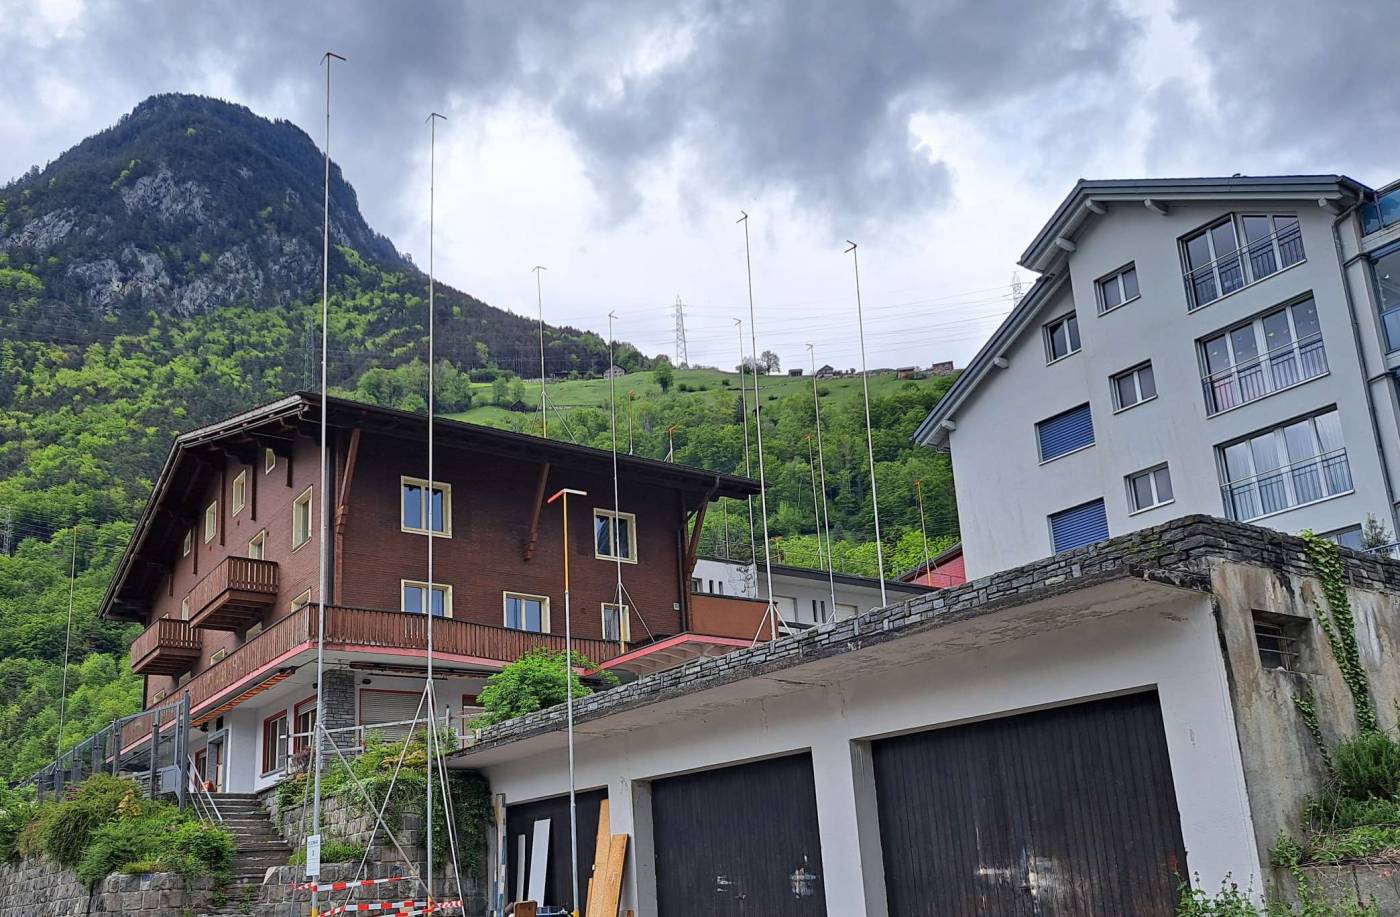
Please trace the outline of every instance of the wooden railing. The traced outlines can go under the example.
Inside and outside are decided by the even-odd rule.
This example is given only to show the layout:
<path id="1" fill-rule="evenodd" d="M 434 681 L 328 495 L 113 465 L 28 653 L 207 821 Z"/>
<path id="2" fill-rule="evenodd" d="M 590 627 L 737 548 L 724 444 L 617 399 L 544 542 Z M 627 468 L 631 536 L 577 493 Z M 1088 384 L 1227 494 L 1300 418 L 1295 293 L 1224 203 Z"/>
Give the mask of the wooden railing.
<path id="1" fill-rule="evenodd" d="M 190 598 L 191 618 L 197 618 L 213 603 L 229 592 L 261 594 L 269 596 L 269 602 L 276 596 L 279 587 L 278 566 L 277 562 L 234 556 L 230 556 L 221 561 L 192 590 Z"/>
<path id="2" fill-rule="evenodd" d="M 134 670 L 141 671 L 144 662 L 164 651 L 183 658 L 197 657 L 201 647 L 200 635 L 183 619 L 161 618 L 151 625 L 133 641 L 131 652 Z"/>

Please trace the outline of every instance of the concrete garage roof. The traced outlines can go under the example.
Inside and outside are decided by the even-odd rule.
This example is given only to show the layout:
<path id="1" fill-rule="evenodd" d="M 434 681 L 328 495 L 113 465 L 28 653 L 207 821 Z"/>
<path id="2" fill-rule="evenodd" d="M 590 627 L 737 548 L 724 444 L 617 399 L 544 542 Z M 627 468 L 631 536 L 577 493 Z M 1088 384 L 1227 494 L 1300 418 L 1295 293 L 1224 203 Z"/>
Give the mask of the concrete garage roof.
<path id="1" fill-rule="evenodd" d="M 583 699 L 574 705 L 576 738 L 583 741 L 619 734 L 681 716 L 692 716 L 886 669 L 953 655 L 1078 623 L 1117 615 L 1149 613 L 1190 593 L 1209 595 L 1211 563 L 1225 561 L 1263 566 L 1305 576 L 1313 575 L 1301 539 L 1274 531 L 1198 515 L 1189 516 L 868 613 L 723 656 L 698 660 Z M 482 767 L 563 746 L 566 710 L 558 706 L 484 729 L 451 759 L 457 767 Z M 1346 567 L 1353 583 L 1369 582 L 1400 591 L 1400 562 L 1343 549 Z"/>

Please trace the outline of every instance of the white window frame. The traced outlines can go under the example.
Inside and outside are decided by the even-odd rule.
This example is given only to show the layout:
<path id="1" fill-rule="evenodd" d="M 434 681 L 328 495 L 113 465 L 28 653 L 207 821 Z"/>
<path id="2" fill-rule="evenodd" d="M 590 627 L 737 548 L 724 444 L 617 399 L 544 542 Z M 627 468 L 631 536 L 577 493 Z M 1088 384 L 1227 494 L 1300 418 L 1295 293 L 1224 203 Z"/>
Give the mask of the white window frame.
<path id="1" fill-rule="evenodd" d="M 203 542 L 206 544 L 210 543 L 218 533 L 219 518 L 218 507 L 219 501 L 216 499 L 207 506 L 204 512 L 203 537 Z"/>
<path id="2" fill-rule="evenodd" d="M 597 520 L 600 516 L 609 518 L 612 522 L 612 526 L 616 526 L 618 521 L 624 521 L 629 529 L 629 545 L 631 556 L 624 556 L 620 558 L 622 562 L 634 564 L 638 563 L 639 548 L 637 541 L 637 527 L 635 514 L 604 509 L 594 508 L 594 515 L 592 537 L 596 558 L 612 562 L 616 562 L 619 558 L 614 554 L 603 554 L 598 551 L 596 534 Z M 614 548 L 618 542 L 615 535 L 611 540 L 611 544 Z M 616 531 L 611 526 L 609 531 Z"/>
<path id="3" fill-rule="evenodd" d="M 185 596 L 181 601 L 179 613 L 179 620 L 185 621 L 189 621 L 190 617 L 190 610 L 189 597 Z"/>
<path id="4" fill-rule="evenodd" d="M 411 613 L 406 611 L 406 589 L 411 586 L 425 590 L 426 608 L 424 612 L 412 612 L 416 614 L 431 615 L 431 592 L 436 591 L 442 591 L 444 598 L 444 612 L 441 618 L 448 619 L 453 618 L 453 589 L 450 584 L 442 583 L 435 583 L 430 586 L 427 582 L 408 579 L 401 579 L 400 596 L 401 600 L 400 609 L 402 613 Z"/>
<path id="5" fill-rule="evenodd" d="M 1278 242 L 1277 218 L 1291 218 L 1298 227 L 1300 243 L 1302 223 L 1298 213 L 1293 211 L 1268 211 L 1249 210 L 1230 212 L 1178 237 L 1178 247 L 1187 296 L 1188 313 L 1196 311 L 1308 260 L 1305 243 L 1302 258 L 1284 267 L 1282 249 Z M 1265 218 L 1269 221 L 1268 243 L 1275 260 L 1275 270 L 1256 278 L 1251 258 L 1252 251 L 1261 241 L 1249 242 L 1244 227 L 1246 217 Z M 1240 258 L 1239 268 L 1242 284 L 1227 292 L 1222 289 L 1219 261 L 1230 254 Z M 1195 301 L 1194 274 L 1198 271 L 1205 271 L 1209 266 L 1216 292 L 1215 297 L 1203 303 Z M 1200 236 L 1205 237 L 1210 257 L 1207 263 L 1194 268 L 1189 265 L 1188 247 L 1190 242 Z M 1212 230 L 1228 223 L 1233 233 L 1235 249 L 1226 256 L 1216 250 Z"/>
<path id="6" fill-rule="evenodd" d="M 1164 462 L 1125 476 L 1125 484 L 1130 516 L 1175 503 L 1175 486 L 1171 483 L 1169 463 Z M 1149 479 L 1153 502 L 1147 505 L 1139 506 L 1136 502 L 1136 491 L 1133 485 L 1134 481 L 1146 475 Z M 1168 481 L 1172 491 L 1172 497 L 1164 500 L 1160 496 L 1157 476 L 1158 472 L 1166 472 Z"/>
<path id="7" fill-rule="evenodd" d="M 399 519 L 402 532 L 428 535 L 431 522 L 431 493 L 438 490 L 443 496 L 443 531 L 431 533 L 437 537 L 448 538 L 452 537 L 452 512 L 451 485 L 441 482 L 433 484 L 426 480 L 410 476 L 401 476 L 399 489 L 400 503 Z M 420 501 L 420 521 L 424 524 L 416 528 L 404 524 L 404 489 L 411 486 L 419 488 L 426 498 Z"/>
<path id="8" fill-rule="evenodd" d="M 264 447 L 264 461 L 263 466 L 264 474 L 270 473 L 276 468 L 277 462 L 277 454 L 271 447 Z"/>
<path id="9" fill-rule="evenodd" d="M 1123 280 L 1124 275 L 1131 271 L 1136 275 L 1135 261 L 1129 263 L 1095 281 L 1095 290 L 1099 315 L 1105 315 L 1141 298 L 1141 283 L 1139 277 L 1138 284 L 1138 292 L 1130 297 L 1126 295 L 1126 290 Z M 1111 306 L 1107 306 L 1103 291 L 1108 284 L 1116 286 L 1120 299 L 1118 303 Z"/>
<path id="10" fill-rule="evenodd" d="M 231 493 L 231 515 L 237 516 L 246 506 L 248 477 L 247 470 L 242 470 L 233 478 Z"/>
<path id="11" fill-rule="evenodd" d="M 1355 478 L 1349 464 L 1350 453 L 1345 444 L 1338 450 L 1324 451 L 1317 424 L 1318 418 L 1336 413 L 1340 425 L 1340 410 L 1334 405 L 1325 409 L 1275 424 L 1245 436 L 1232 439 L 1215 447 L 1218 477 L 1223 501 L 1229 501 L 1224 492 L 1233 485 L 1256 480 L 1262 475 L 1293 467 L 1302 462 L 1314 461 L 1337 452 L 1345 453 L 1347 463 L 1347 472 L 1351 484 L 1349 488 L 1313 499 L 1298 502 L 1239 521 L 1252 523 L 1258 520 L 1347 495 L 1355 492 Z M 1302 422 L 1307 422 L 1313 447 L 1313 454 L 1307 458 L 1281 462 L 1276 466 L 1261 472 L 1258 467 L 1252 440 L 1266 436 L 1273 437 L 1276 458 L 1288 459 L 1288 451 L 1285 429 Z M 1227 450 L 1238 445 L 1245 445 L 1251 473 L 1238 479 L 1230 479 L 1226 454 Z M 1279 478 L 1290 501 L 1297 496 L 1292 475 L 1284 473 Z M 1227 504 L 1221 507 L 1229 518 L 1230 508 Z"/>
<path id="12" fill-rule="evenodd" d="M 1158 396 L 1155 377 L 1155 371 L 1150 360 L 1117 373 L 1110 377 L 1111 396 L 1115 413 L 1126 411 L 1148 402 L 1155 400 Z M 1118 380 L 1128 376 L 1132 376 L 1134 389 L 1138 396 L 1136 400 L 1129 404 L 1122 404 Z M 1154 392 L 1151 396 L 1143 397 L 1140 374 L 1145 369 L 1152 371 L 1154 379 Z"/>
<path id="13" fill-rule="evenodd" d="M 314 527 L 314 518 L 311 506 L 312 502 L 314 485 L 307 487 L 293 502 L 292 509 L 291 530 L 292 552 L 296 551 L 313 540 Z M 304 538 L 298 541 L 298 514 L 304 511 L 301 507 L 305 507 L 306 527 L 306 533 Z"/>
<path id="14" fill-rule="evenodd" d="M 1215 399 L 1215 410 L 1211 411 L 1211 402 L 1206 402 L 1207 416 L 1212 417 L 1328 375 L 1330 367 L 1315 375 L 1303 377 L 1300 339 L 1294 311 L 1304 303 L 1312 303 L 1314 317 L 1318 320 L 1319 330 L 1305 336 L 1310 344 L 1314 336 L 1322 346 L 1322 361 L 1326 362 L 1326 347 L 1321 332 L 1321 319 L 1315 297 L 1309 294 L 1302 297 L 1200 338 L 1197 343 L 1198 358 L 1204 387 L 1217 375 L 1231 372 L 1238 381 L 1242 367 L 1255 366 L 1261 374 L 1266 374 L 1268 390 L 1252 398 L 1246 399 L 1239 395 L 1239 400 L 1224 407 L 1219 406 L 1223 400 L 1217 395 Z M 1282 313 L 1287 319 L 1290 340 L 1289 344 L 1299 367 L 1297 380 L 1278 386 L 1273 362 L 1269 358 L 1284 348 L 1268 349 L 1264 322 Z M 1230 362 L 1227 367 L 1212 372 L 1209 363 L 1209 345 L 1216 340 L 1223 341 Z M 1234 334 L 1249 328 L 1255 344 L 1255 355 L 1251 357 L 1240 357 L 1236 354 Z M 1236 380 L 1236 391 L 1244 385 Z"/>
<path id="15" fill-rule="evenodd" d="M 1082 336 L 1079 331 L 1076 312 L 1071 311 L 1045 323 L 1042 328 L 1047 366 L 1069 357 L 1079 352 L 1082 348 Z M 1079 338 L 1079 344 L 1063 354 L 1056 356 L 1054 352 L 1053 337 L 1055 328 L 1070 321 L 1074 321 L 1075 325 L 1075 336 Z M 1070 344 L 1070 337 L 1067 330 L 1065 343 Z"/>
<path id="16" fill-rule="evenodd" d="M 190 528 L 185 531 L 182 543 L 181 556 L 185 558 L 189 556 L 193 548 L 194 532 L 194 528 Z"/>
<path id="17" fill-rule="evenodd" d="M 266 559 L 266 542 L 267 530 L 263 529 L 249 539 L 247 556 L 251 559 Z M 258 553 L 255 554 L 255 546 Z"/>
<path id="18" fill-rule="evenodd" d="M 311 604 L 312 596 L 312 591 L 310 587 L 303 592 L 291 600 L 290 610 L 294 612 Z"/>
<path id="19" fill-rule="evenodd" d="M 602 602 L 600 606 L 600 631 L 603 640 L 610 642 L 617 642 L 626 643 L 631 642 L 630 625 L 630 605 L 612 602 Z M 609 609 L 620 609 L 619 617 L 621 632 L 621 639 L 616 641 L 606 635 L 607 613 Z"/>
<path id="20" fill-rule="evenodd" d="M 509 599 L 514 598 L 524 600 L 538 601 L 541 605 L 541 629 L 538 633 L 546 634 L 551 633 L 550 596 L 533 594 L 509 590 L 503 590 L 502 595 L 502 626 L 508 629 L 518 631 L 522 633 L 536 633 L 523 628 L 512 627 L 509 623 Z"/>

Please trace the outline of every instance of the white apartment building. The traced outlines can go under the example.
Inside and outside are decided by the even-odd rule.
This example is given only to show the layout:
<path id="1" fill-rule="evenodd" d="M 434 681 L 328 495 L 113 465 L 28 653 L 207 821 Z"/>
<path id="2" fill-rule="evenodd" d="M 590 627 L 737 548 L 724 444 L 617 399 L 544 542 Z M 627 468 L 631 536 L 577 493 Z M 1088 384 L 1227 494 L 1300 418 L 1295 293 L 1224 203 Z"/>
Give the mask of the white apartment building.
<path id="1" fill-rule="evenodd" d="M 879 579 L 837 572 L 829 577 L 825 570 L 775 564 L 772 568 L 773 597 L 782 618 L 787 624 L 803 627 L 840 620 L 929 592 L 931 587 L 894 580 L 886 581 L 883 602 Z M 692 594 L 727 596 L 762 601 L 767 594 L 767 583 L 762 564 L 702 556 L 697 559 L 690 584 Z"/>
<path id="2" fill-rule="evenodd" d="M 1397 531 L 1395 483 L 1400 477 L 1400 188 L 1373 190 L 1343 175 L 1079 181 L 1019 260 L 1040 276 L 915 434 L 922 444 L 951 450 L 968 575 L 976 577 L 1187 514 L 1203 513 L 1295 532 L 1308 528 L 1355 547 L 1368 515 Z"/>

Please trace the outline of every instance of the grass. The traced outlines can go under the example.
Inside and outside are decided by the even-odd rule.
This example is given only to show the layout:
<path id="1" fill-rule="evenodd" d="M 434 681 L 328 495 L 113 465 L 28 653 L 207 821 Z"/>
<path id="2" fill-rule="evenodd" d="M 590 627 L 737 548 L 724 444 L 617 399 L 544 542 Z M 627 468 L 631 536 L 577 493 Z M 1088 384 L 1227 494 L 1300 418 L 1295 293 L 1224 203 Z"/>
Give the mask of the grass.
<path id="1" fill-rule="evenodd" d="M 607 409 L 610 382 L 604 378 L 550 381 L 547 393 L 552 402 L 565 411 L 576 408 Z M 675 370 L 672 391 L 684 394 L 686 390 L 708 393 L 729 391 L 737 395 L 741 379 L 737 373 L 708 369 Z M 475 383 L 471 387 L 478 406 L 450 416 L 455 419 L 497 427 L 507 427 L 515 415 L 491 403 L 491 384 Z M 764 402 L 793 395 L 811 396 L 812 376 L 791 377 L 783 374 L 761 377 L 759 384 Z M 860 397 L 862 389 L 859 375 L 818 380 L 819 390 L 823 391 L 823 404 L 841 404 Z M 626 374 L 615 381 L 620 403 L 629 391 L 634 392 L 637 400 L 660 397 L 661 392 L 650 371 Z M 889 394 L 910 380 L 899 380 L 893 372 L 870 375 L 870 388 L 872 399 Z M 539 386 L 527 384 L 525 402 L 533 407 L 538 405 Z"/>

